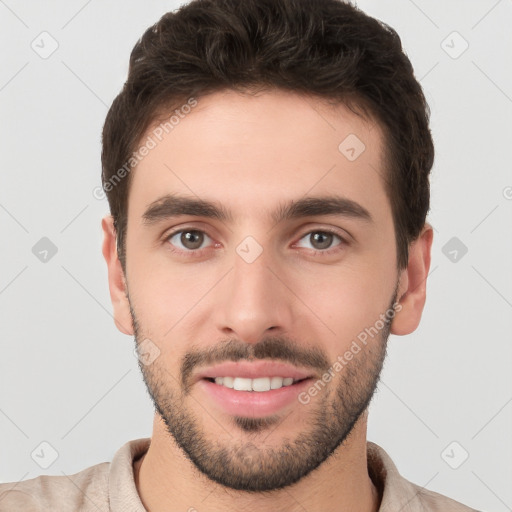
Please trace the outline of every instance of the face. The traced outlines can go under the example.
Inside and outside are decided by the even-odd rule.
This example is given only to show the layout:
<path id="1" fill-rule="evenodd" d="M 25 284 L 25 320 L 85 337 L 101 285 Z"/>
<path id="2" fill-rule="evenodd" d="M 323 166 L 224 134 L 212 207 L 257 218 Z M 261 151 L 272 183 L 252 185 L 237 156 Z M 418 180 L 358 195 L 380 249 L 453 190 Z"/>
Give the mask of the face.
<path id="1" fill-rule="evenodd" d="M 383 363 L 398 283 L 394 230 L 390 205 L 384 189 L 382 133 L 377 125 L 363 120 L 346 108 L 284 92 L 270 92 L 248 97 L 230 91 L 206 96 L 164 136 L 134 169 L 130 188 L 126 245 L 126 271 L 127 301 L 123 307 L 140 349 L 151 357 L 139 365 L 156 409 L 170 434 L 196 467 L 212 480 L 230 488 L 257 491 L 275 490 L 300 480 L 333 454 L 363 415 L 374 392 Z M 294 380 L 280 389 L 279 376 Z M 267 391 L 244 390 L 246 385 Z"/>

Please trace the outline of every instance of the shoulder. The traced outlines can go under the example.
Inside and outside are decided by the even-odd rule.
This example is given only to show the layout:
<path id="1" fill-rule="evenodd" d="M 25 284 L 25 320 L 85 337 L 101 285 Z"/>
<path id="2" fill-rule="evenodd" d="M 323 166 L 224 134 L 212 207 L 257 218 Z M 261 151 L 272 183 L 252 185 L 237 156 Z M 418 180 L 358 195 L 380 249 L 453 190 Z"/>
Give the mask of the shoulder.
<path id="1" fill-rule="evenodd" d="M 409 484 L 416 494 L 416 500 L 419 505 L 421 502 L 422 510 L 430 512 L 478 512 L 478 511 L 448 497 L 435 492 L 428 490 L 410 482 L 408 482 Z"/>
<path id="2" fill-rule="evenodd" d="M 100 512 L 109 511 L 108 496 L 110 462 L 104 462 L 85 469 L 73 475 L 53 476 L 44 475 L 39 477 L 19 482 L 0 484 L 0 512 L 11 512 L 15 510 L 22 510 L 26 512 L 36 512 L 60 510 L 79 510 L 85 512 L 91 511 Z"/>
<path id="3" fill-rule="evenodd" d="M 112 509 L 119 510 L 144 511 L 143 506 L 138 496 L 134 480 L 133 467 L 133 462 L 143 455 L 149 447 L 151 438 L 142 438 L 129 441 L 119 448 L 113 458 L 112 462 L 103 462 L 71 475 L 55 476 L 45 475 L 19 482 L 0 484 L 0 512 L 12 512 L 16 511 L 35 512 L 75 511 L 80 512 L 108 512 Z"/>
<path id="4" fill-rule="evenodd" d="M 381 505 L 378 512 L 394 512 L 398 510 L 405 512 L 477 512 L 476 510 L 452 499 L 414 484 L 403 477 L 390 457 L 383 448 L 372 442 L 367 442 L 367 448 L 368 470 L 371 478 L 381 495 Z"/>

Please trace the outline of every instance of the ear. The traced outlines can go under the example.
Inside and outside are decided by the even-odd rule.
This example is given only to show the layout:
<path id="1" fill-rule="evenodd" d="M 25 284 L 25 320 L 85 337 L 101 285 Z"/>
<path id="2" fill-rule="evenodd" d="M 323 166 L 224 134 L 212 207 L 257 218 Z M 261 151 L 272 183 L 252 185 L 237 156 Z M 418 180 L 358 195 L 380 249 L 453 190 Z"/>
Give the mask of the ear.
<path id="1" fill-rule="evenodd" d="M 123 333 L 129 335 L 134 334 L 128 299 L 126 293 L 126 282 L 123 270 L 117 253 L 116 234 L 113 222 L 113 217 L 109 215 L 102 219 L 102 228 L 104 237 L 102 251 L 104 257 L 107 264 L 109 288 L 114 315 L 114 321 L 118 329 Z"/>
<path id="2" fill-rule="evenodd" d="M 409 247 L 408 266 L 400 272 L 399 287 L 397 298 L 396 313 L 391 325 L 391 333 L 397 335 L 404 335 L 412 333 L 418 326 L 421 318 L 426 298 L 426 283 L 431 261 L 431 249 L 433 237 L 433 230 L 431 226 L 426 223 L 420 235 Z"/>

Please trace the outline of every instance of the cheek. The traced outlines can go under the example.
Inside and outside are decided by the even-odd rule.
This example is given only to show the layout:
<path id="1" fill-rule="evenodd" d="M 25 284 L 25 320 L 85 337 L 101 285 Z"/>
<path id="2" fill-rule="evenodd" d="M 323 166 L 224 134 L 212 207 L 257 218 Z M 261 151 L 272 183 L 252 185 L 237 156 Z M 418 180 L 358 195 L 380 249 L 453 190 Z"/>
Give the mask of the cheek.
<path id="1" fill-rule="evenodd" d="M 195 264 L 185 265 L 172 265 L 167 259 L 160 257 L 153 257 L 149 255 L 140 257 L 140 263 L 135 256 L 131 261 L 132 265 L 128 271 L 130 292 L 130 298 L 140 324 L 145 332 L 166 343 L 173 333 L 178 331 L 186 325 L 189 318 L 193 318 L 195 311 L 200 311 L 201 298 L 208 295 L 218 279 L 216 270 L 213 266 L 197 268 Z"/>
<path id="2" fill-rule="evenodd" d="M 368 327 L 372 326 L 389 305 L 394 288 L 392 273 L 379 270 L 378 264 L 374 264 L 365 269 L 348 267 L 340 268 L 327 268 L 319 269 L 312 273 L 295 276 L 293 288 L 297 290 L 297 294 L 302 300 L 329 328 L 340 343 L 348 343 L 363 330 Z"/>

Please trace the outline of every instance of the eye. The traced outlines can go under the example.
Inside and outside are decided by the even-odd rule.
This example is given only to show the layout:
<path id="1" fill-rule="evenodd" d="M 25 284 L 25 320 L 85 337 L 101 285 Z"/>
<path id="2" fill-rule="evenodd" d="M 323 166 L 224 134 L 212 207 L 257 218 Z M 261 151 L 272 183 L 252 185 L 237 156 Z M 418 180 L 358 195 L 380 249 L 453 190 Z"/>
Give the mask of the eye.
<path id="1" fill-rule="evenodd" d="M 192 251 L 204 248 L 202 246 L 205 241 L 212 241 L 210 237 L 200 230 L 184 229 L 169 235 L 166 240 L 172 245 L 183 251 Z"/>
<path id="2" fill-rule="evenodd" d="M 335 233 L 325 230 L 319 230 L 315 231 L 312 231 L 303 236 L 297 244 L 298 246 L 305 247 L 301 243 L 302 240 L 305 240 L 311 244 L 311 247 L 306 247 L 314 250 L 323 251 L 330 249 L 339 245 L 344 241 L 340 236 Z M 336 238 L 339 242 L 333 245 L 333 241 L 336 241 Z"/>

